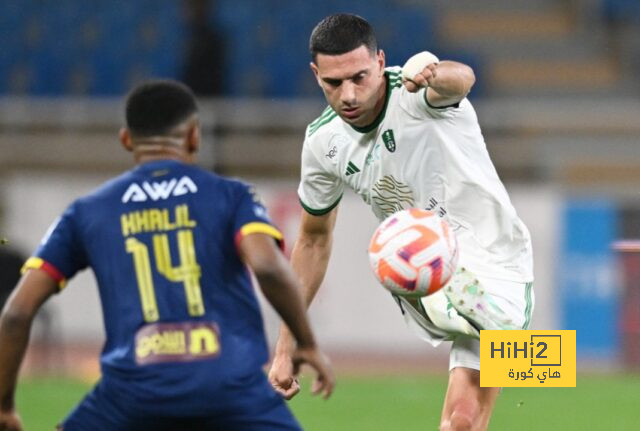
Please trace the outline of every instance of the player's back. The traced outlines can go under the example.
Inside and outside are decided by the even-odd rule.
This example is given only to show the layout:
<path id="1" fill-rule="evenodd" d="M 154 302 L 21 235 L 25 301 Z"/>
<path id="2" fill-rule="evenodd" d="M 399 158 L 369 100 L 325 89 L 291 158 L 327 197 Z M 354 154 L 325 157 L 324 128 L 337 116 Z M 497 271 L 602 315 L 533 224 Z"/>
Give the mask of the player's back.
<path id="1" fill-rule="evenodd" d="M 75 202 L 62 217 L 52 235 L 42 247 L 38 256 L 57 267 L 67 279 L 84 266 L 93 268 L 99 287 L 107 338 L 102 355 L 103 386 L 123 400 L 139 403 L 143 410 L 167 412 L 174 410 L 187 414 L 210 413 L 215 404 L 224 405 L 225 399 L 212 402 L 212 397 L 223 391 L 228 397 L 234 386 L 245 386 L 268 359 L 261 317 L 248 272 L 238 254 L 235 243 L 245 231 L 276 231 L 270 225 L 264 209 L 244 184 L 223 178 L 189 165 L 174 161 L 158 161 L 144 164 L 107 183 L 94 193 Z"/>

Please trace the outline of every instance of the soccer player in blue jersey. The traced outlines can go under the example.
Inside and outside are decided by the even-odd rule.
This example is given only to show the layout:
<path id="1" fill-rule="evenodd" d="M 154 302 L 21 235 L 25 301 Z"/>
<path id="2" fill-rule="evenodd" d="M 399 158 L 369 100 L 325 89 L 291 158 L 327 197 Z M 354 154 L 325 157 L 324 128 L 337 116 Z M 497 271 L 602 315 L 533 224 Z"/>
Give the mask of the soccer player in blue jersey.
<path id="1" fill-rule="evenodd" d="M 32 319 L 41 305 L 79 271 L 90 266 L 95 274 L 101 299 L 106 338 L 101 357 L 102 379 L 58 427 L 64 431 L 177 430 L 296 430 L 301 429 L 281 397 L 270 387 L 262 368 L 269 356 L 262 321 L 247 266 L 253 271 L 264 294 L 293 333 L 298 345 L 294 354 L 297 367 L 305 362 L 317 371 L 314 392 L 329 396 L 334 382 L 327 359 L 317 349 L 294 276 L 278 247 L 283 236 L 271 223 L 259 199 L 248 185 L 209 173 L 192 165 L 200 140 L 196 102 L 189 88 L 173 81 L 152 81 L 133 89 L 126 102 L 126 127 L 119 133 L 123 146 L 132 153 L 137 167 L 109 181 L 94 192 L 73 202 L 50 229 L 32 258 L 25 263 L 23 277 L 8 302 L 0 321 L 0 430 L 21 430 L 21 425 L 14 402 L 17 373 L 26 348 Z"/>

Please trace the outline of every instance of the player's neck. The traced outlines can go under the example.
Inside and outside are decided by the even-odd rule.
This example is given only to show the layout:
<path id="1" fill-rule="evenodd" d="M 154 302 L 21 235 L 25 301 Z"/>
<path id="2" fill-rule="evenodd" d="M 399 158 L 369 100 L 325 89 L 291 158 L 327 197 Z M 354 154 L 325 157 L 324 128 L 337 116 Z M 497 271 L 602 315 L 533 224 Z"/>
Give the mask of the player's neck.
<path id="1" fill-rule="evenodd" d="M 193 153 L 188 153 L 184 148 L 171 145 L 153 144 L 144 144 L 146 145 L 141 145 L 134 148 L 134 159 L 137 164 L 143 164 L 149 162 L 164 160 L 173 160 L 185 163 L 194 163 L 194 158 Z"/>
<path id="2" fill-rule="evenodd" d="M 388 87 L 387 82 L 387 76 L 383 75 L 382 81 L 374 110 L 375 115 L 374 116 L 372 122 L 375 122 L 381 114 L 385 107 L 386 103 Z"/>

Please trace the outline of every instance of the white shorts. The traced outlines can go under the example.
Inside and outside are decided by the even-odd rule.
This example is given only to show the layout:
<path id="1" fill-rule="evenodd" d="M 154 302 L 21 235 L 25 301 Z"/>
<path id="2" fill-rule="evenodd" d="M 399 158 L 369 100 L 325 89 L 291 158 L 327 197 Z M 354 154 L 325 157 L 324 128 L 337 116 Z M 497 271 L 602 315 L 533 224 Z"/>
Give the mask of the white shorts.
<path id="1" fill-rule="evenodd" d="M 444 341 L 452 341 L 449 364 L 449 369 L 462 367 L 480 370 L 479 341 L 479 329 L 460 316 L 442 290 L 435 293 L 418 301 L 412 301 L 399 297 L 395 297 L 403 313 L 406 323 L 420 338 L 435 346 Z M 513 323 L 515 329 L 528 329 L 531 321 L 535 300 L 531 282 L 525 283 L 479 276 L 477 278 L 486 293 L 491 299 Z"/>

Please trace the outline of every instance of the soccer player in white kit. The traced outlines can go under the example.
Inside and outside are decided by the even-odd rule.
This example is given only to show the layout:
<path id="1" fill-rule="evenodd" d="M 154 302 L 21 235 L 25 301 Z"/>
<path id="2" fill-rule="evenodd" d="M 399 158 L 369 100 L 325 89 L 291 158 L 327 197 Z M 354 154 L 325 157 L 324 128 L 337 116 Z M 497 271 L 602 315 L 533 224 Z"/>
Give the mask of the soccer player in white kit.
<path id="1" fill-rule="evenodd" d="M 307 127 L 302 154 L 301 180 L 298 191 L 303 210 L 299 235 L 292 252 L 292 264 L 302 283 L 307 304 L 312 301 L 326 272 L 338 206 L 345 187 L 350 187 L 369 205 L 380 220 L 402 209 L 417 207 L 432 210 L 449 222 L 457 236 L 460 252 L 459 269 L 448 284 L 438 292 L 420 300 L 395 298 L 408 324 L 424 339 L 436 345 L 444 340 L 452 341 L 449 382 L 441 419 L 441 430 L 486 429 L 500 388 L 480 388 L 479 329 L 528 329 L 534 305 L 531 243 L 528 230 L 518 217 L 489 157 L 474 109 L 466 96 L 475 81 L 473 71 L 466 65 L 451 61 L 428 63 L 409 79 L 403 79 L 400 67 L 385 67 L 384 51 L 378 49 L 374 33 L 367 21 L 355 15 L 337 14 L 325 18 L 315 28 L 310 37 L 311 68 L 329 104 L 323 113 Z M 294 343 L 287 329 L 282 327 L 269 377 L 275 388 L 289 399 L 300 390 L 290 359 Z"/>

